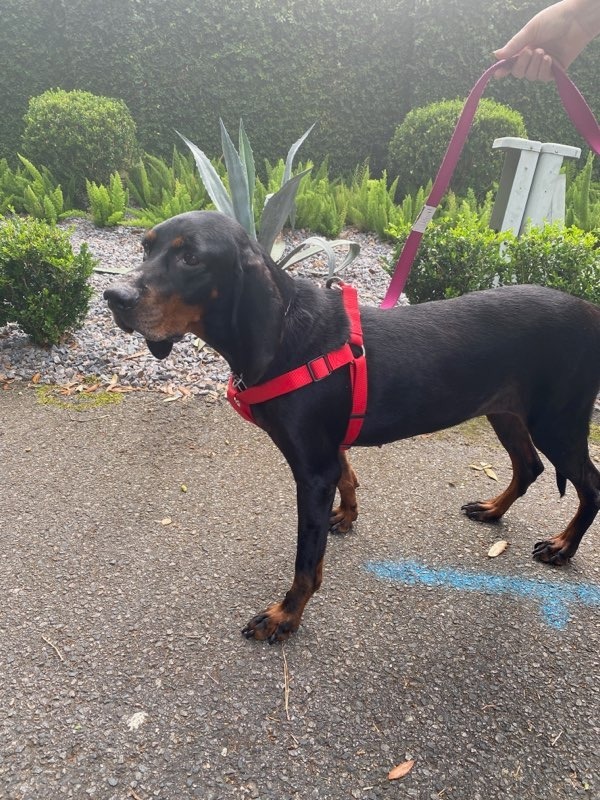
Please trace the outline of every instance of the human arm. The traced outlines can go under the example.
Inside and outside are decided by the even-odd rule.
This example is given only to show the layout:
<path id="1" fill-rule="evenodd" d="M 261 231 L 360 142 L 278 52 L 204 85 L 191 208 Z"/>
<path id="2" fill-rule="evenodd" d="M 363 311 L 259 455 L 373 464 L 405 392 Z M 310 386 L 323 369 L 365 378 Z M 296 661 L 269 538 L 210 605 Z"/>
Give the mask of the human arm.
<path id="1" fill-rule="evenodd" d="M 561 0 L 538 13 L 505 45 L 493 54 L 499 59 L 518 57 L 510 68 L 497 70 L 497 78 L 510 74 L 519 78 L 546 81 L 552 80 L 552 63 L 553 59 L 561 66 L 566 69 L 591 40 L 600 34 L 600 0 Z"/>

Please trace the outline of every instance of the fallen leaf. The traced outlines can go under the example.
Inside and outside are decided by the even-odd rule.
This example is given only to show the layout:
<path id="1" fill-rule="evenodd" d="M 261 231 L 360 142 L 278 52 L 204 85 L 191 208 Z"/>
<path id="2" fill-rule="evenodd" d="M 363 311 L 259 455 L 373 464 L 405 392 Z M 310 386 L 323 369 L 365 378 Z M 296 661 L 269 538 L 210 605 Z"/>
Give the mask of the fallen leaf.
<path id="1" fill-rule="evenodd" d="M 395 780 L 400 779 L 404 777 L 411 771 L 415 764 L 415 760 L 411 759 L 402 763 L 398 765 L 394 768 L 388 773 L 388 780 Z"/>
<path id="2" fill-rule="evenodd" d="M 139 390 L 133 387 L 123 386 L 109 386 L 105 391 L 118 394 L 124 394 Z"/>
<path id="3" fill-rule="evenodd" d="M 492 468 L 488 465 L 483 468 L 484 471 L 487 476 L 491 479 L 498 482 L 498 478 L 496 474 Z"/>
<path id="4" fill-rule="evenodd" d="M 183 484 L 181 484 L 181 488 L 180 486 L 182 492 L 185 493 L 188 491 L 187 485 Z"/>
<path id="5" fill-rule="evenodd" d="M 480 461 L 479 464 L 468 464 L 469 468 L 478 471 L 483 471 L 489 478 L 493 480 L 498 481 L 498 477 L 492 467 L 492 465 L 486 462 Z"/>
<path id="6" fill-rule="evenodd" d="M 172 519 L 168 517 L 161 519 L 161 524 L 165 526 L 172 524 Z"/>
<path id="7" fill-rule="evenodd" d="M 509 542 L 505 540 L 499 540 L 492 545 L 488 552 L 488 557 L 493 558 L 497 557 L 505 551 L 509 544 Z"/>
<path id="8" fill-rule="evenodd" d="M 41 373 L 38 372 L 32 376 L 31 381 L 34 384 L 38 384 L 41 379 Z"/>

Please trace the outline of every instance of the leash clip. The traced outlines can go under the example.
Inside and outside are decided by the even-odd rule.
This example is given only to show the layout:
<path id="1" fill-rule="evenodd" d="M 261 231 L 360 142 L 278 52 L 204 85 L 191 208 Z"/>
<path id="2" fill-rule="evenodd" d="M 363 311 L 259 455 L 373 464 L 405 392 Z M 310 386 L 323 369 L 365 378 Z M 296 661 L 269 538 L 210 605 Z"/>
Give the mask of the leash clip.
<path id="1" fill-rule="evenodd" d="M 245 391 L 247 388 L 243 380 L 242 376 L 239 376 L 231 372 L 232 385 L 235 391 Z"/>
<path id="2" fill-rule="evenodd" d="M 333 276 L 327 280 L 325 286 L 329 289 L 335 287 L 340 289 L 343 285 L 343 281 L 337 276 Z"/>

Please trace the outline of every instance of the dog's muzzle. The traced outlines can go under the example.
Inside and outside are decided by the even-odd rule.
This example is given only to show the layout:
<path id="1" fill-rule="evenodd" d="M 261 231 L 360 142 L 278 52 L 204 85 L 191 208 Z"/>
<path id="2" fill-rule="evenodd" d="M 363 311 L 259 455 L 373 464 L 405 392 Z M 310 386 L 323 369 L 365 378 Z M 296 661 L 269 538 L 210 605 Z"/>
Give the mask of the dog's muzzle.
<path id="1" fill-rule="evenodd" d="M 141 296 L 140 291 L 134 286 L 126 284 L 118 284 L 105 290 L 103 296 L 112 312 L 116 323 L 125 333 L 133 333 L 136 328 L 128 321 L 135 322 L 133 314 Z M 175 335 L 163 340 L 155 340 L 146 338 L 146 343 L 151 353 L 159 360 L 166 358 L 170 353 L 174 343 L 181 340 L 182 335 Z"/>
<path id="2" fill-rule="evenodd" d="M 103 295 L 112 311 L 119 312 L 131 310 L 136 306 L 140 298 L 140 292 L 133 286 L 126 284 L 118 284 L 105 290 Z"/>

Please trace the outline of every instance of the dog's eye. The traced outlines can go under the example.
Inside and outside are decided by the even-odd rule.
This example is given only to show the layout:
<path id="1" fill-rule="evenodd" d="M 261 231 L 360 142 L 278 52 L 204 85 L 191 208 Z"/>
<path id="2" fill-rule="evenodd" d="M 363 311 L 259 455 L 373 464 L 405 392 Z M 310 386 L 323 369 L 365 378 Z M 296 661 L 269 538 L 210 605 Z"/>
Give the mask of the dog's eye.
<path id="1" fill-rule="evenodd" d="M 190 266 L 194 266 L 199 264 L 200 260 L 198 255 L 189 251 L 185 251 L 182 256 L 184 263 Z"/>
<path id="2" fill-rule="evenodd" d="M 148 242 L 142 242 L 142 248 L 143 250 L 142 259 L 144 262 L 147 258 L 149 253 L 150 247 Z"/>

